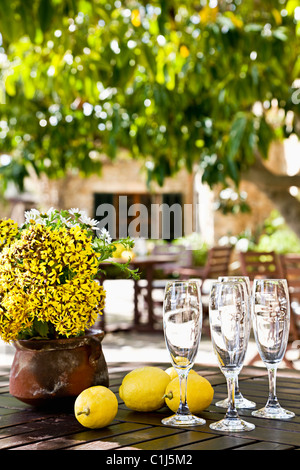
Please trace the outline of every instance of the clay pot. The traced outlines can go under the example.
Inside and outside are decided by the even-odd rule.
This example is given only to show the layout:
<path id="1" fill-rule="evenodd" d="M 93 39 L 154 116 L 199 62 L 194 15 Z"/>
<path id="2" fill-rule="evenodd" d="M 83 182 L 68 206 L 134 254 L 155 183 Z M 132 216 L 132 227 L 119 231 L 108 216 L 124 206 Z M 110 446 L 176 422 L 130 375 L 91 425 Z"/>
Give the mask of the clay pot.
<path id="1" fill-rule="evenodd" d="M 90 329 L 83 337 L 54 340 L 19 340 L 14 343 L 16 350 L 10 373 L 10 393 L 15 397 L 24 402 L 38 407 L 51 404 L 56 404 L 73 401 L 85 389 L 91 386 L 98 385 L 108 386 L 109 382 L 107 365 L 103 353 L 101 343 L 105 333 L 101 330 Z"/>

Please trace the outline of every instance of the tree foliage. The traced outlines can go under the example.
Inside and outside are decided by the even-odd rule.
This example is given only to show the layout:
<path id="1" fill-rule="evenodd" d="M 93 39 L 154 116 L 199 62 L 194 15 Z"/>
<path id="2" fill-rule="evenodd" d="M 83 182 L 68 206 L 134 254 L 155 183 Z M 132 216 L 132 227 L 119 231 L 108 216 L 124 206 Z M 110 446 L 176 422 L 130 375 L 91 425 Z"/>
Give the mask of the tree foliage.
<path id="1" fill-rule="evenodd" d="M 0 47 L 0 72 L 3 85 L 0 100 L 0 153 L 10 154 L 12 158 L 0 167 L 2 187 L 12 178 L 22 188 L 23 181 L 30 167 L 51 177 L 60 177 L 70 170 L 78 170 L 86 175 L 100 170 L 103 154 L 115 160 L 121 147 L 129 149 L 133 157 L 142 159 L 149 178 L 163 184 L 164 178 L 184 167 L 190 170 L 196 165 L 201 165 L 204 180 L 213 185 L 217 183 L 238 185 L 241 173 L 254 163 L 257 153 L 267 159 L 270 141 L 299 132 L 298 120 L 300 106 L 292 98 L 300 71 L 300 2 L 296 0 L 205 0 L 196 1 L 190 0 L 34 0 L 30 2 L 19 0 L 0 0 L 0 30 L 3 38 Z"/>

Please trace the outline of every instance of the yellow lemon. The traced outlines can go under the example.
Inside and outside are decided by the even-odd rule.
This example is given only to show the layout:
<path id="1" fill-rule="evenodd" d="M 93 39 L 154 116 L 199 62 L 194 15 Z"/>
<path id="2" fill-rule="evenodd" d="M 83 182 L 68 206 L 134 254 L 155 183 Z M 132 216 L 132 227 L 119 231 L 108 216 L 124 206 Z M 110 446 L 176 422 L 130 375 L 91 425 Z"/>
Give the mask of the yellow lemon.
<path id="1" fill-rule="evenodd" d="M 198 413 L 203 410 L 207 408 L 211 403 L 214 395 L 214 391 L 209 381 L 203 377 L 197 374 L 189 374 L 187 382 L 187 403 L 192 414 L 193 413 Z M 178 377 L 174 379 L 167 385 L 165 393 L 165 402 L 168 407 L 174 412 L 178 410 L 180 399 L 179 379 Z"/>
<path id="2" fill-rule="evenodd" d="M 151 366 L 146 366 L 144 367 L 136 368 L 130 372 L 125 376 L 119 389 L 119 393 L 121 398 L 129 409 L 137 411 L 152 411 L 160 409 L 165 403 L 164 396 L 166 387 L 171 380 L 169 375 L 163 370 L 157 367 Z"/>
<path id="3" fill-rule="evenodd" d="M 91 429 L 100 428 L 107 426 L 112 422 L 116 415 L 118 410 L 118 403 L 116 395 L 109 389 L 103 386 L 93 386 L 86 389 L 77 396 L 74 406 L 75 416 L 78 421 L 84 426 Z"/>
<path id="4" fill-rule="evenodd" d="M 174 361 L 177 365 L 178 366 L 186 367 L 190 365 L 190 362 L 188 358 L 180 356 L 175 356 L 174 359 Z"/>
<path id="5" fill-rule="evenodd" d="M 120 258 L 123 251 L 125 251 L 125 247 L 120 243 L 115 243 L 114 245 L 116 249 L 115 250 L 113 253 L 113 257 L 116 258 Z"/>
<path id="6" fill-rule="evenodd" d="M 171 379 L 172 380 L 177 377 L 178 377 L 178 374 L 175 368 L 173 367 L 168 367 L 170 368 L 166 369 L 166 373 L 168 373 Z M 192 369 L 191 369 L 189 373 L 192 374 L 197 374 L 198 376 L 197 372 Z"/>
<path id="7" fill-rule="evenodd" d="M 129 261 L 129 260 L 134 258 L 135 257 L 135 253 L 133 251 L 127 250 L 123 250 L 121 254 L 121 258 L 125 260 L 125 261 Z"/>

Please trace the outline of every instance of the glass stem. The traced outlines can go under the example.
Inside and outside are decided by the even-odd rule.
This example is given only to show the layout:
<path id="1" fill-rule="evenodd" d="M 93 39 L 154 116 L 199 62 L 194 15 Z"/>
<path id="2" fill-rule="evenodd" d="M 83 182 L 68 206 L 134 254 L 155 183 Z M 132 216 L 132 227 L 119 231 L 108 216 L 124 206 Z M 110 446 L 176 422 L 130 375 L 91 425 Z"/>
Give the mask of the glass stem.
<path id="1" fill-rule="evenodd" d="M 228 404 L 229 402 L 228 409 L 226 414 L 226 418 L 231 419 L 239 419 L 238 413 L 235 406 L 235 391 L 236 377 L 234 376 L 230 376 L 226 377 L 227 382 L 228 394 Z"/>
<path id="2" fill-rule="evenodd" d="M 240 389 L 239 391 L 239 386 L 238 377 L 236 377 L 235 380 L 235 399 L 240 398 L 241 396 Z"/>
<path id="3" fill-rule="evenodd" d="M 178 412 L 178 414 L 185 415 L 191 414 L 187 404 L 187 380 L 189 371 L 178 371 L 179 378 L 180 394 L 180 402 Z"/>
<path id="4" fill-rule="evenodd" d="M 271 366 L 273 367 L 268 367 L 269 387 L 269 393 L 268 400 L 266 406 L 266 407 L 271 408 L 279 408 L 280 406 L 276 394 L 276 382 L 277 366 Z"/>

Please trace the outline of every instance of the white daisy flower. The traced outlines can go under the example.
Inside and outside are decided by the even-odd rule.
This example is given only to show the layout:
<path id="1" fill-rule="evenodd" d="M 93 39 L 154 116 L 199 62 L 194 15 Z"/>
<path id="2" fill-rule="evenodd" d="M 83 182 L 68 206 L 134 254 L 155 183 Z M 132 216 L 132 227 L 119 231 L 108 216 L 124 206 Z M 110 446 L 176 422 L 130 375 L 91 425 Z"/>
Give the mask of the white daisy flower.
<path id="1" fill-rule="evenodd" d="M 43 223 L 43 218 L 42 220 L 40 212 L 36 209 L 31 209 L 30 211 L 26 211 L 24 214 L 25 219 L 25 223 L 30 223 L 31 220 L 35 220 L 34 221 L 39 223 Z"/>
<path id="2" fill-rule="evenodd" d="M 98 229 L 99 228 L 95 226 L 98 224 L 98 221 L 87 216 L 88 215 L 84 212 L 82 212 L 81 217 L 80 215 L 79 221 L 84 224 L 91 226 L 91 228 L 96 229 Z"/>
<path id="3" fill-rule="evenodd" d="M 85 212 L 77 208 L 72 208 L 67 211 L 72 215 L 79 214 L 81 217 L 84 213 Z"/>
<path id="4" fill-rule="evenodd" d="M 99 235 L 98 235 L 101 240 L 106 244 L 110 244 L 112 241 L 112 239 L 108 231 L 104 228 L 102 228 Z"/>
<path id="5" fill-rule="evenodd" d="M 51 207 L 47 212 L 47 216 L 51 216 L 57 212 L 55 208 Z"/>
<path id="6" fill-rule="evenodd" d="M 61 223 L 65 224 L 67 227 L 71 228 L 74 224 L 71 222 L 69 218 L 68 219 L 64 217 L 60 216 L 60 219 Z"/>

